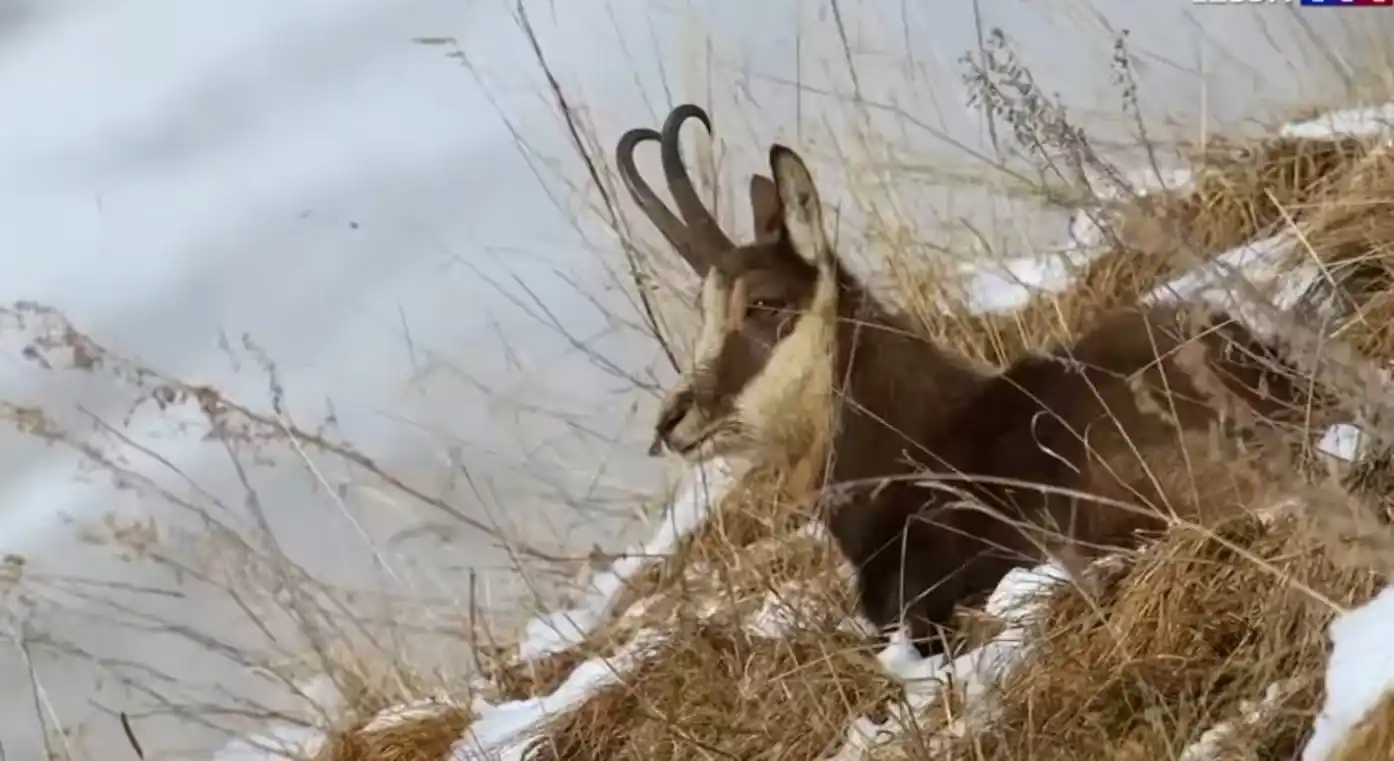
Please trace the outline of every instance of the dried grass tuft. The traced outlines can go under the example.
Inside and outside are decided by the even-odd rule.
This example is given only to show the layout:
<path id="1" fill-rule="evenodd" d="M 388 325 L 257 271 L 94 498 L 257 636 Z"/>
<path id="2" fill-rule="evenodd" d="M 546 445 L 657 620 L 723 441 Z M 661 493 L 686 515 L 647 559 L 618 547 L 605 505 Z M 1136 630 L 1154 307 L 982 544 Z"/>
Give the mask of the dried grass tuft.
<path id="1" fill-rule="evenodd" d="M 1015 312 L 978 315 L 953 302 L 935 282 L 923 283 L 906 295 L 912 303 L 930 300 L 956 308 L 914 307 L 929 334 L 993 365 L 1005 365 L 1036 347 L 1064 341 L 1086 329 L 1105 310 L 1135 302 L 1137 298 L 1202 262 L 1245 244 L 1301 225 L 1305 241 L 1294 256 L 1322 261 L 1334 277 L 1362 264 L 1362 276 L 1394 283 L 1389 254 L 1394 238 L 1389 206 L 1394 200 L 1390 175 L 1394 160 L 1378 139 L 1338 138 L 1328 140 L 1283 138 L 1252 140 L 1215 140 L 1191 155 L 1193 182 L 1187 187 L 1148 193 L 1132 190 L 1121 200 L 1106 200 L 1093 220 L 1103 229 L 1104 250 L 1075 271 L 1071 287 L 1061 293 L 1041 293 Z M 1394 356 L 1386 322 L 1374 318 L 1390 309 L 1387 298 L 1379 297 L 1366 308 L 1371 311 L 1353 329 L 1360 347 L 1379 357 Z"/>
<path id="2" fill-rule="evenodd" d="M 1299 751 L 1320 703 L 1327 648 L 1326 627 L 1338 609 L 1365 603 L 1384 585 L 1380 575 L 1344 562 L 1339 551 L 1305 520 L 1291 516 L 1271 525 L 1250 516 L 1209 531 L 1181 526 L 1107 575 L 1097 596 L 1087 597 L 1074 586 L 1057 586 L 1033 625 L 1040 637 L 1030 658 L 998 686 L 995 694 L 1000 712 L 992 730 L 960 739 L 936 758 L 983 759 L 1171 758 L 1221 721 L 1244 724 L 1227 738 L 1223 747 L 1246 758 L 1290 758 Z M 1248 724 L 1241 721 L 1244 703 L 1261 700 L 1274 685 L 1282 688 L 1265 720 Z"/>
<path id="3" fill-rule="evenodd" d="M 628 685 L 612 689 L 554 726 L 543 743 L 545 759 L 640 759 L 714 757 L 753 759 L 818 759 L 840 745 L 848 716 L 880 712 L 883 705 L 897 696 L 901 688 L 879 668 L 864 640 L 827 629 L 800 628 L 781 638 L 754 636 L 733 623 L 712 621 L 680 625 L 663 651 L 627 679 Z"/>
<path id="4" fill-rule="evenodd" d="M 446 758 L 452 746 L 474 718 L 468 710 L 457 706 L 439 705 L 397 722 L 380 722 L 389 725 L 380 728 L 362 723 L 345 727 L 330 734 L 320 752 L 314 756 L 313 761 L 439 761 Z"/>
<path id="5" fill-rule="evenodd" d="M 1394 692 L 1387 692 L 1380 701 L 1351 731 L 1344 743 L 1332 753 L 1331 761 L 1358 761 L 1394 758 Z"/>

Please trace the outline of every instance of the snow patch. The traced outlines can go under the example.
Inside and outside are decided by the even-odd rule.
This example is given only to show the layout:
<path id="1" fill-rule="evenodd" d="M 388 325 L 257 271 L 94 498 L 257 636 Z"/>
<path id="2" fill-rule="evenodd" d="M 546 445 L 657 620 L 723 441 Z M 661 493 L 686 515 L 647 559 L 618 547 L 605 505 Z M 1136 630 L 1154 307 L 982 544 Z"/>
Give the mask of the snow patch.
<path id="1" fill-rule="evenodd" d="M 985 607 L 986 612 L 1003 619 L 1010 625 L 989 641 L 951 661 L 943 654 L 924 659 L 909 642 L 903 630 L 894 633 L 888 645 L 876 656 L 882 667 L 905 686 L 905 702 L 889 707 L 889 717 L 885 722 L 877 723 L 860 716 L 849 725 L 843 744 L 832 758 L 836 761 L 860 761 L 878 746 L 896 740 L 915 722 L 917 716 L 948 686 L 960 689 L 964 703 L 962 714 L 935 736 L 929 738 L 930 746 L 960 736 L 971 727 L 992 719 L 985 697 L 989 689 L 1021 661 L 1027 652 L 1029 643 L 1024 623 L 1038 608 L 1044 590 L 1069 578 L 1063 569 L 1055 564 L 1045 564 L 1032 568 L 1013 569 L 998 584 Z"/>
<path id="2" fill-rule="evenodd" d="M 1328 112 L 1310 120 L 1288 123 L 1278 131 L 1281 137 L 1308 139 L 1329 139 L 1337 137 L 1369 137 L 1388 133 L 1394 122 L 1394 102 L 1381 105 L 1343 109 Z"/>
<path id="3" fill-rule="evenodd" d="M 1142 303 L 1175 303 L 1200 299 L 1221 308 L 1229 309 L 1238 305 L 1239 301 L 1230 286 L 1234 278 L 1241 277 L 1257 286 L 1274 283 L 1281 280 L 1290 268 L 1283 266 L 1288 260 L 1288 254 L 1297 239 L 1289 233 L 1284 233 L 1242 245 L 1221 254 L 1178 277 L 1154 289 L 1143 297 Z M 1284 298 L 1296 300 L 1289 292 L 1300 295 L 1316 273 L 1303 272 L 1296 283 L 1285 283 Z"/>
<path id="4" fill-rule="evenodd" d="M 1014 568 L 1001 580 L 984 605 L 984 612 L 991 616 L 1018 623 L 1024 619 L 1025 614 L 1034 612 L 1041 595 L 1050 587 L 1056 584 L 1069 581 L 1069 576 L 1061 565 L 1048 563 L 1031 568 Z"/>
<path id="5" fill-rule="evenodd" d="M 518 648 L 518 658 L 525 662 L 564 651 L 580 643 L 611 614 L 614 605 L 631 578 L 648 565 L 671 553 L 682 539 L 705 520 L 711 509 L 734 482 L 731 466 L 723 460 L 714 460 L 691 468 L 686 471 L 677 495 L 669 505 L 652 538 L 640 548 L 613 563 L 608 570 L 598 574 L 592 579 L 579 604 L 569 609 L 541 614 L 528 622 Z"/>
<path id="6" fill-rule="evenodd" d="M 1258 701 L 1243 701 L 1240 706 L 1240 717 L 1238 721 L 1222 721 L 1203 733 L 1200 738 L 1185 749 L 1179 757 L 1179 761 L 1211 761 L 1221 758 L 1228 744 L 1240 726 L 1254 726 L 1267 720 L 1281 707 L 1283 700 L 1297 688 L 1298 684 L 1294 679 L 1269 685 L 1263 698 Z"/>
<path id="7" fill-rule="evenodd" d="M 1351 462 L 1355 461 L 1361 450 L 1365 434 L 1356 426 L 1343 423 L 1331 426 L 1317 445 L 1319 450 L 1329 455 Z"/>
<path id="8" fill-rule="evenodd" d="M 323 730 L 309 724 L 294 724 L 287 722 L 279 722 L 266 727 L 263 732 L 249 737 L 232 740 L 213 754 L 212 761 L 283 761 L 288 758 L 310 758 L 317 755 L 325 739 Z M 320 676 L 296 685 L 302 697 L 304 712 L 313 715 L 336 715 L 342 710 L 344 701 L 341 692 L 328 676 Z"/>
<path id="9" fill-rule="evenodd" d="M 1387 587 L 1368 603 L 1336 617 L 1328 628 L 1332 647 L 1325 677 L 1326 698 L 1321 711 L 1314 723 L 1312 735 L 1302 753 L 1302 761 L 1326 761 L 1352 728 L 1394 687 L 1394 649 L 1389 646 L 1394 640 L 1394 587 Z"/>
<path id="10" fill-rule="evenodd" d="M 960 269 L 960 276 L 965 279 L 965 288 L 974 311 L 981 313 L 1009 311 L 1020 308 L 1037 292 L 1058 292 L 1069 285 L 1075 263 L 1067 252 L 1057 252 L 1050 255 L 966 263 Z"/>
<path id="11" fill-rule="evenodd" d="M 447 695 L 440 694 L 385 709 L 377 714 L 359 732 L 375 732 L 389 729 L 407 723 L 423 721 L 438 716 L 446 711 L 460 708 L 459 704 Z"/>
<path id="12" fill-rule="evenodd" d="M 619 684 L 621 679 L 664 643 L 666 634 L 652 630 L 643 630 L 613 657 L 591 659 L 577 666 L 555 691 L 544 696 L 495 704 L 477 698 L 472 708 L 477 718 L 465 731 L 464 735 L 452 748 L 448 761 L 522 761 L 536 739 L 551 720 L 561 714 L 574 710 L 600 691 Z"/>
<path id="13" fill-rule="evenodd" d="M 1104 226 L 1113 223 L 1113 214 L 1104 207 L 1119 201 L 1136 199 L 1160 192 L 1185 190 L 1193 184 L 1194 175 L 1190 168 L 1160 168 L 1154 171 L 1151 167 L 1135 169 L 1124 173 L 1121 180 L 1127 190 L 1120 189 L 1118 182 L 1095 171 L 1089 171 L 1089 194 L 1100 202 L 1075 211 L 1069 217 L 1067 237 L 1079 250 L 1100 250 L 1109 243 L 1109 237 Z"/>
<path id="14" fill-rule="evenodd" d="M 1076 272 L 1105 250 L 1109 241 L 1103 226 L 1112 223 L 1114 215 L 1106 206 L 1129 195 L 1139 197 L 1158 192 L 1184 189 L 1193 182 L 1193 174 L 1189 168 L 1163 169 L 1159 172 L 1147 168 L 1126 172 L 1120 180 L 1130 189 L 1125 194 L 1112 179 L 1095 174 L 1090 180 L 1091 195 L 1102 202 L 1070 213 L 1064 245 L 1037 255 L 966 263 L 960 266 L 960 276 L 964 279 L 970 305 L 978 313 L 1004 312 L 1020 308 L 1036 293 L 1062 291 L 1070 285 Z"/>
<path id="15" fill-rule="evenodd" d="M 525 662 L 563 651 L 578 644 L 613 612 L 613 607 L 630 579 L 646 566 L 673 552 L 683 538 L 705 521 L 712 509 L 736 480 L 731 464 L 718 459 L 690 467 L 651 539 L 638 550 L 614 562 L 609 569 L 593 578 L 579 605 L 569 609 L 540 615 L 528 623 L 518 649 L 518 660 Z M 636 633 L 627 645 L 610 658 L 593 658 L 576 667 L 556 690 L 545 696 L 496 704 L 476 699 L 473 709 L 477 718 L 453 748 L 450 761 L 521 761 L 541 731 L 557 715 L 574 710 L 603 689 L 614 685 L 665 642 L 668 634 L 645 628 Z"/>

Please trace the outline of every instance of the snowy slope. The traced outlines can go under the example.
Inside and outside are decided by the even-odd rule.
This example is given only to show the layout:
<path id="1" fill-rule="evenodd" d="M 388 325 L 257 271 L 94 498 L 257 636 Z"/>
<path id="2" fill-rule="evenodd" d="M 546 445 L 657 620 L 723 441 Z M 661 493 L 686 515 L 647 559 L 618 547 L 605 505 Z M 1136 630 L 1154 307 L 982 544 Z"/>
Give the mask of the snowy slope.
<path id="1" fill-rule="evenodd" d="M 1338 616 L 1330 625 L 1331 653 L 1325 678 L 1326 696 L 1321 712 L 1314 724 L 1312 736 L 1303 750 L 1302 761 L 1324 761 L 1356 723 L 1388 693 L 1394 690 L 1394 653 L 1389 646 L 1394 637 L 1394 587 L 1388 587 L 1364 606 Z"/>

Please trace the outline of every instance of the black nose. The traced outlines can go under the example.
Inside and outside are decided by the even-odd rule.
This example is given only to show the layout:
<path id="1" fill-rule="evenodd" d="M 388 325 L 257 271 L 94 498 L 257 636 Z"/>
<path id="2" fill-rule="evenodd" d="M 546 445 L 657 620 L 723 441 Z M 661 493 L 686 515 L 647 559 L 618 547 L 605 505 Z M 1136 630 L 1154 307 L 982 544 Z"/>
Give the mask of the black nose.
<path id="1" fill-rule="evenodd" d="M 684 389 L 668 399 L 661 410 L 658 420 L 655 426 L 655 436 L 648 452 L 649 456 L 657 456 L 661 451 L 663 447 L 668 445 L 668 437 L 687 413 L 693 401 L 693 395 L 690 389 Z"/>

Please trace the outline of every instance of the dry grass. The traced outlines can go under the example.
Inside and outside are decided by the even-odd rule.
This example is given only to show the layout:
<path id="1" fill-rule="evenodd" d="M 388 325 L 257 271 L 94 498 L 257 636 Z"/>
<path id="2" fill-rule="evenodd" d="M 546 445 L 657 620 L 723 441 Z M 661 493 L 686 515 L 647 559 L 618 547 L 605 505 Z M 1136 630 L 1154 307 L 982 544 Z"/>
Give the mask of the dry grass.
<path id="1" fill-rule="evenodd" d="M 1394 692 L 1386 694 L 1364 719 L 1353 728 L 1346 740 L 1332 755 L 1332 761 L 1356 761 L 1364 759 L 1387 759 L 1394 758 Z"/>
<path id="2" fill-rule="evenodd" d="M 811 626 L 798 628 L 788 636 L 776 638 L 754 636 L 731 622 L 686 622 L 672 629 L 670 643 L 628 678 L 625 685 L 603 693 L 584 709 L 560 720 L 542 742 L 544 759 L 628 759 L 689 758 L 698 755 L 753 759 L 819 758 L 837 748 L 847 716 L 877 712 L 898 693 L 898 686 L 876 664 L 864 641 L 853 636 Z"/>
<path id="3" fill-rule="evenodd" d="M 1060 586 L 1049 598 L 1043 614 L 1033 625 L 1040 635 L 1031 658 L 1004 681 L 995 695 L 1001 712 L 992 730 L 961 738 L 934 757 L 951 759 L 1171 758 L 1217 723 L 1241 717 L 1244 702 L 1261 700 L 1272 685 L 1281 685 L 1281 697 L 1267 719 L 1234 732 L 1225 745 L 1235 758 L 1290 758 L 1299 751 L 1320 702 L 1327 647 L 1326 626 L 1337 609 L 1362 604 L 1383 586 L 1379 575 L 1342 563 L 1341 551 L 1294 517 L 1270 526 L 1249 517 L 1209 532 L 1180 527 L 1109 575 L 1098 597 L 1087 597 L 1071 586 Z"/>
<path id="4" fill-rule="evenodd" d="M 1099 597 L 1087 597 L 1074 587 L 1060 586 L 1049 594 L 1043 614 L 1030 624 L 1039 642 L 1026 662 L 991 692 L 1000 711 L 991 729 L 933 743 L 911 734 L 877 752 L 876 758 L 1049 759 L 1099 758 L 1140 759 L 1173 757 L 1218 723 L 1240 716 L 1275 684 L 1283 689 L 1260 720 L 1244 725 L 1224 739 L 1225 758 L 1288 758 L 1301 747 L 1320 702 L 1326 651 L 1325 626 L 1338 609 L 1362 603 L 1382 586 L 1382 576 L 1344 561 L 1344 552 L 1303 519 L 1288 517 L 1271 526 L 1250 517 L 1222 527 L 1213 535 L 1198 528 L 1178 528 L 1107 575 Z M 835 630 L 836 616 L 806 617 L 784 638 L 755 637 L 740 627 L 737 604 L 700 622 L 691 615 L 644 620 L 671 628 L 668 643 L 618 686 L 608 689 L 574 714 L 560 717 L 540 742 L 558 759 L 675 759 L 710 753 L 713 757 L 819 759 L 837 748 L 846 727 L 856 716 L 880 720 L 888 707 L 903 701 L 898 684 L 876 666 L 867 640 Z M 961 701 L 945 700 L 920 720 L 927 737 L 960 709 Z M 614 640 L 587 655 L 613 653 Z M 750 603 L 744 589 L 727 599 Z M 537 685 L 539 695 L 556 688 L 554 683 Z M 681 588 L 659 593 L 686 599 Z M 574 665 L 575 653 L 559 657 Z M 798 600 L 803 611 L 817 608 Z"/>
<path id="5" fill-rule="evenodd" d="M 1300 224 L 1306 241 L 1293 256 L 1321 260 L 1335 279 L 1359 264 L 1367 265 L 1364 277 L 1374 277 L 1388 271 L 1394 224 L 1386 206 L 1394 196 L 1390 178 L 1394 158 L 1374 141 L 1349 138 L 1327 140 L 1278 139 L 1243 141 L 1215 140 L 1192 156 L 1195 183 L 1182 190 L 1168 190 L 1106 203 L 1096 216 L 1104 230 L 1104 251 L 1078 268 L 1068 292 L 1036 294 L 1020 311 L 975 315 L 963 303 L 948 311 L 929 305 L 945 303 L 946 295 L 932 273 L 928 282 L 910 283 L 905 294 L 929 334 L 993 365 L 1005 365 L 1034 347 L 1065 341 L 1084 330 L 1105 310 L 1125 305 L 1209 258 Z M 1394 349 L 1386 322 L 1377 318 L 1390 308 L 1386 298 L 1366 306 L 1367 316 L 1352 326 L 1350 334 L 1360 347 L 1376 356 L 1388 357 Z"/>
<path id="6" fill-rule="evenodd" d="M 789 495 L 782 476 L 765 470 L 750 473 L 727 495 L 705 523 L 683 539 L 673 554 L 643 571 L 627 586 L 615 608 L 626 613 L 598 628 L 582 645 L 538 660 L 517 662 L 502 652 L 492 665 L 491 681 L 505 698 L 517 699 L 551 693 L 580 662 L 588 658 L 611 656 L 641 628 L 667 627 L 698 619 L 737 625 L 757 612 L 768 600 L 794 596 L 789 607 L 802 617 L 801 624 L 834 625 L 844 619 L 852 606 L 847 581 L 850 572 L 832 546 L 820 535 L 809 530 L 813 525 L 807 512 Z"/>
<path id="7" fill-rule="evenodd" d="M 431 710 L 423 710 L 420 715 L 394 722 L 379 722 L 385 726 L 374 726 L 372 721 L 376 712 L 363 715 L 358 721 L 344 723 L 330 734 L 322 749 L 313 757 L 315 761 L 437 761 L 444 758 L 473 718 L 468 710 L 451 705 L 442 705 Z"/>

